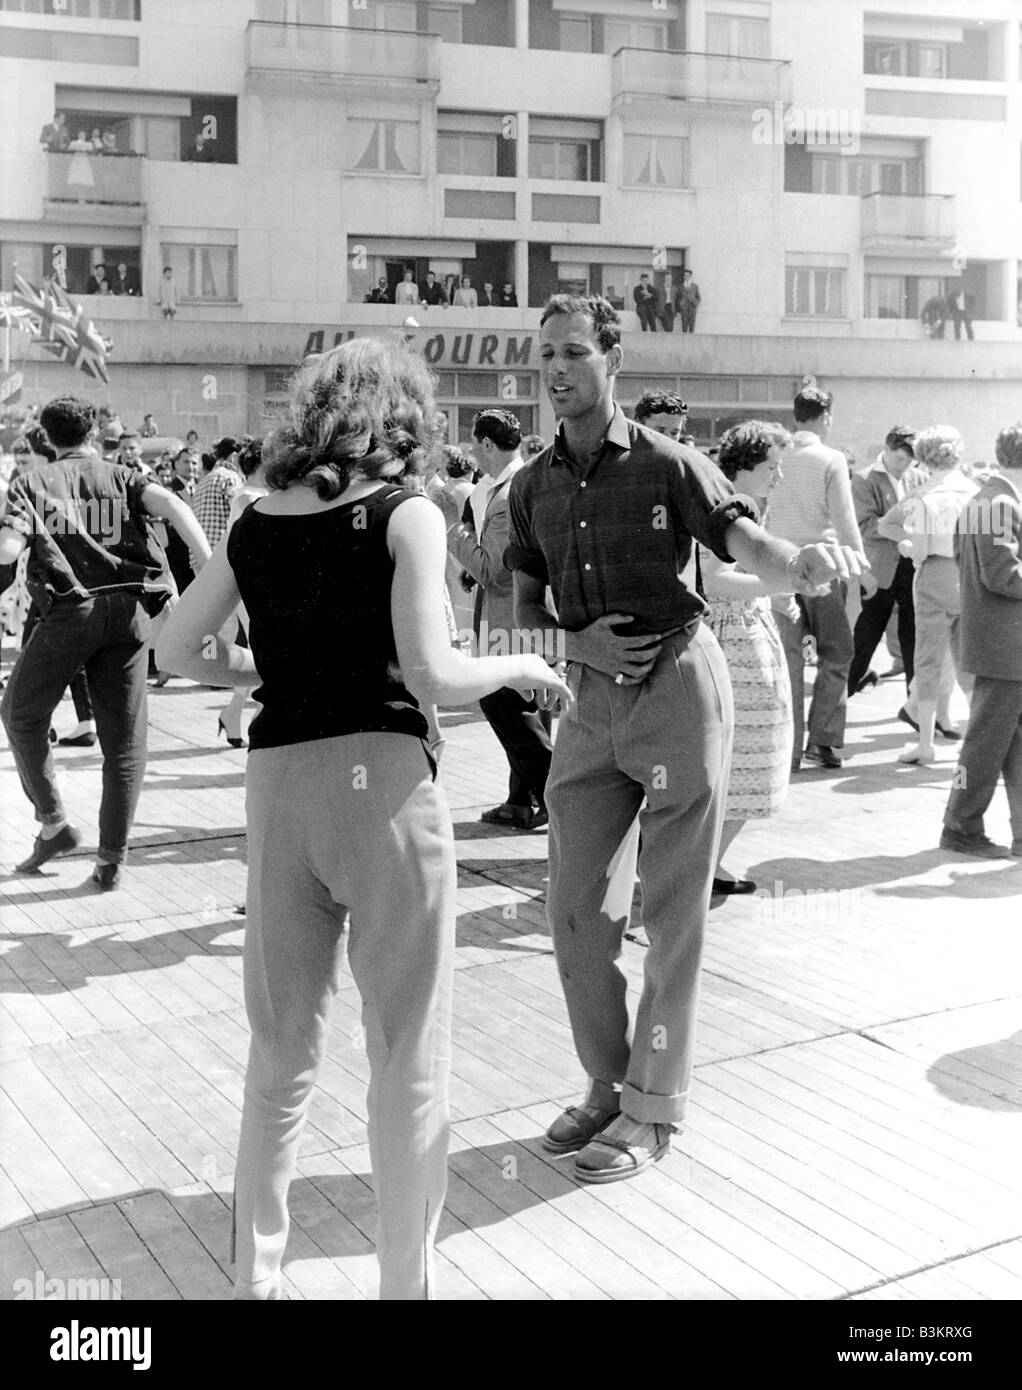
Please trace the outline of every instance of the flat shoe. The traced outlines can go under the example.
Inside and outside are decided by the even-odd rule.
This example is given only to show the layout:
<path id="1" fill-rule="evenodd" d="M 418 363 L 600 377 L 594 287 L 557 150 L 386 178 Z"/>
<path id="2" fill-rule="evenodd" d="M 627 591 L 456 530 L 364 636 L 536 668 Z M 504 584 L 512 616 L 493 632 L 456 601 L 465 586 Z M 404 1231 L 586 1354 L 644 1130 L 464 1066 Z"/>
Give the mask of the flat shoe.
<path id="1" fill-rule="evenodd" d="M 713 882 L 713 893 L 721 895 L 742 895 L 755 893 L 757 886 L 754 881 L 746 879 L 737 879 L 731 880 L 714 877 Z"/>
<path id="2" fill-rule="evenodd" d="M 481 822 L 492 824 L 508 824 L 521 826 L 527 824 L 532 815 L 532 807 L 515 806 L 505 803 L 500 805 L 482 813 L 479 818 Z"/>
<path id="3" fill-rule="evenodd" d="M 626 1180 L 649 1168 L 669 1152 L 671 1134 L 675 1132 L 675 1126 L 670 1124 L 652 1124 L 648 1126 L 649 1136 L 648 1143 L 630 1144 L 604 1133 L 597 1136 L 576 1157 L 574 1166 L 575 1176 L 582 1182 L 600 1184 Z"/>
<path id="4" fill-rule="evenodd" d="M 600 1130 L 617 1118 L 620 1111 L 604 1112 L 595 1117 L 579 1107 L 569 1107 L 552 1124 L 541 1139 L 541 1145 L 546 1151 L 554 1153 L 568 1153 L 584 1148 Z"/>
<path id="5" fill-rule="evenodd" d="M 72 737 L 62 737 L 57 740 L 59 746 L 72 747 L 90 747 L 95 745 L 97 738 L 96 733 L 85 733 Z"/>
<path id="6" fill-rule="evenodd" d="M 81 842 L 81 833 L 74 826 L 66 825 L 56 835 L 45 839 L 41 834 L 37 836 L 31 855 L 16 867 L 16 871 L 20 873 L 34 872 L 51 859 L 76 849 Z"/>
<path id="7" fill-rule="evenodd" d="M 919 732 L 919 723 L 911 717 L 904 706 L 898 712 L 896 717 L 900 721 L 905 723 L 911 727 L 915 732 Z"/>
<path id="8" fill-rule="evenodd" d="M 943 738 L 949 741 L 960 741 L 962 737 L 961 733 L 954 727 L 946 727 L 938 721 L 935 724 L 936 731 L 940 733 Z"/>

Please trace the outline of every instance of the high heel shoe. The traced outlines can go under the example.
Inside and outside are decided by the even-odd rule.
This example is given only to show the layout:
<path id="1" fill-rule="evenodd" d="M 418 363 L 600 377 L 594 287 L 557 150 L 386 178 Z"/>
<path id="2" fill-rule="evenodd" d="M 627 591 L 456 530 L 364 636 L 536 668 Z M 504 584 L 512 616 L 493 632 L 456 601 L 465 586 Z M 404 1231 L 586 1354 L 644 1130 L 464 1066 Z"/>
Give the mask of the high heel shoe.
<path id="1" fill-rule="evenodd" d="M 246 747 L 244 739 L 240 737 L 233 737 L 227 733 L 222 717 L 218 716 L 218 734 L 223 733 L 227 740 L 229 746 L 236 749 Z"/>

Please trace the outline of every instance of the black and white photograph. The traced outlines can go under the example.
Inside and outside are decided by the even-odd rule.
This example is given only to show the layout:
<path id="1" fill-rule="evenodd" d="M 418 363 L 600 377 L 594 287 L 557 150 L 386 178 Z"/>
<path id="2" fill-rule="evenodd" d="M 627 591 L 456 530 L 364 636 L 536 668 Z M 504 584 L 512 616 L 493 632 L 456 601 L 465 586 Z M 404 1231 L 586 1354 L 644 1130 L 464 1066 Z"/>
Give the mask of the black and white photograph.
<path id="1" fill-rule="evenodd" d="M 30 1361 L 180 1376 L 194 1328 L 216 1328 L 208 1371 L 236 1368 L 231 1317 L 179 1305 L 251 1302 L 678 1302 L 749 1370 L 770 1327 L 818 1378 L 850 1364 L 996 1366 L 1022 1284 L 1022 0 L 0 0 L 0 1204 L 0 1300 Z"/>

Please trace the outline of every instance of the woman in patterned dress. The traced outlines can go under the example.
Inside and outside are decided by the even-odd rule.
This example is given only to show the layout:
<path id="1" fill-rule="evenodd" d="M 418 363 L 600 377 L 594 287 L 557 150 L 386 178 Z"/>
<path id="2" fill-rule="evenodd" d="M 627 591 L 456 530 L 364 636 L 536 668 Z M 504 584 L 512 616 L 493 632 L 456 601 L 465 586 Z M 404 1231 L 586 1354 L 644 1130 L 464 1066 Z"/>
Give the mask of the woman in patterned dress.
<path id="1" fill-rule="evenodd" d="M 757 885 L 749 879 L 736 879 L 722 868 L 722 859 L 747 820 L 772 816 L 783 802 L 790 774 L 793 733 L 790 684 L 783 649 L 770 609 L 769 596 L 776 588 L 739 569 L 734 563 L 723 563 L 701 546 L 698 553 L 703 590 L 711 611 L 706 618 L 726 656 L 734 696 L 735 726 L 727 803 L 714 882 L 715 894 L 752 893 Z M 732 427 L 721 438 L 718 465 L 740 493 L 756 498 L 762 503 L 780 476 L 781 451 L 790 444 L 790 436 L 779 423 L 752 419 Z"/>

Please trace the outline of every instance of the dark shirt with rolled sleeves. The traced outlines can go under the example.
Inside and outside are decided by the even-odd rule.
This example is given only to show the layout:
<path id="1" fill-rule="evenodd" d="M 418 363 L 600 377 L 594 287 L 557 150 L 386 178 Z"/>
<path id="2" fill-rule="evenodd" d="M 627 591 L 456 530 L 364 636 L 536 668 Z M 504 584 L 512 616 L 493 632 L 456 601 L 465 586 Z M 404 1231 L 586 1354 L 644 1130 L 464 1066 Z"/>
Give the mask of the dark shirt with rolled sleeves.
<path id="1" fill-rule="evenodd" d="M 737 517 L 760 519 L 753 499 L 738 495 L 718 467 L 692 447 L 680 445 L 627 419 L 617 406 L 598 458 L 581 468 L 568 455 L 560 428 L 552 444 L 514 475 L 509 496 L 510 542 L 504 557 L 505 566 L 550 584 L 560 626 L 576 632 L 610 612 L 629 614 L 636 620 L 626 628 L 627 635 L 667 632 L 704 615 L 706 604 L 681 578 L 690 560 L 693 538 L 726 562 L 731 561 L 723 536 Z"/>

